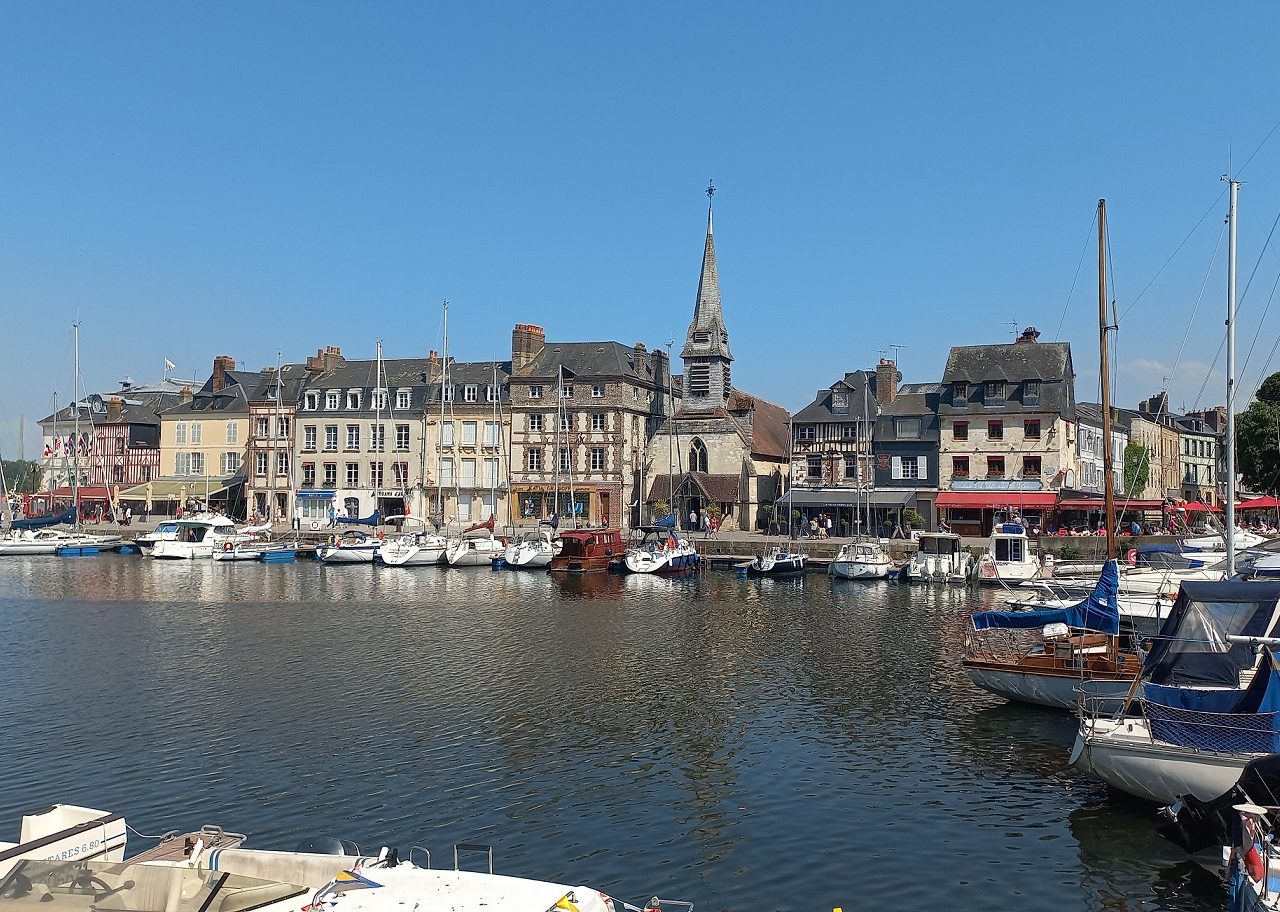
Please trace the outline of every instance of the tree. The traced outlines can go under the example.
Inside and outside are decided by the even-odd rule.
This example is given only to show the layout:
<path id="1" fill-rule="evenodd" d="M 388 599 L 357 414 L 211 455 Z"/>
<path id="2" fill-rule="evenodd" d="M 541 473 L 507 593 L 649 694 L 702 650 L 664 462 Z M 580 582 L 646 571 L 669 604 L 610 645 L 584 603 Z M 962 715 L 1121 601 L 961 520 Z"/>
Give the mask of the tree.
<path id="1" fill-rule="evenodd" d="M 1259 388 L 1256 399 L 1244 412 L 1236 417 L 1236 469 L 1248 486 L 1260 489 L 1274 489 L 1280 476 L 1280 372 L 1268 377 Z"/>
<path id="2" fill-rule="evenodd" d="M 1146 487 L 1149 479 L 1151 458 L 1148 450 L 1140 444 L 1130 442 L 1124 451 L 1123 484 L 1123 494 L 1130 498 L 1136 498 Z"/>
<path id="3" fill-rule="evenodd" d="M 672 510 L 670 503 L 665 500 L 659 500 L 654 504 L 653 511 L 654 518 L 662 518 L 671 514 Z"/>
<path id="4" fill-rule="evenodd" d="M 42 468 L 40 464 L 31 460 L 3 460 L 3 467 L 4 478 L 10 492 L 15 493 L 34 493 L 39 490 L 42 476 Z"/>

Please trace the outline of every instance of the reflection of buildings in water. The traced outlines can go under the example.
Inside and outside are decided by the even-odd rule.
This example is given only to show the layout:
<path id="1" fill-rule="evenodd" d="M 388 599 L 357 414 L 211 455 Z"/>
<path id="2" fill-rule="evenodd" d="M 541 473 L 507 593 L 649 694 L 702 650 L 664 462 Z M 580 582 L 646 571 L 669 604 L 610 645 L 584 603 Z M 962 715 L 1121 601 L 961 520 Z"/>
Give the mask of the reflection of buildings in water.
<path id="1" fill-rule="evenodd" d="M 558 594 L 569 599 L 600 599 L 617 597 L 625 586 L 623 575 L 608 572 L 570 573 L 557 572 L 548 574 L 554 585 Z"/>

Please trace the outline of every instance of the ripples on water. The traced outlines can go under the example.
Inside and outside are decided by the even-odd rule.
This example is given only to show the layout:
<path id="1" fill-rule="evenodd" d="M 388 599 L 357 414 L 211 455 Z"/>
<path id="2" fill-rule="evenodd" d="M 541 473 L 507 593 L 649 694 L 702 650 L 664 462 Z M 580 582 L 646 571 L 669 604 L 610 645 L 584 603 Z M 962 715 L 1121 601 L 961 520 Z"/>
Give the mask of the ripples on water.
<path id="1" fill-rule="evenodd" d="M 339 834 L 365 845 L 425 845 L 445 865 L 453 842 L 492 843 L 499 872 L 591 884 L 635 902 L 654 894 L 696 900 L 702 910 L 953 909 L 1221 909 L 1226 899 L 1214 879 L 1157 836 L 1148 810 L 1109 802 L 1101 788 L 1065 767 L 1074 727 L 1068 714 L 1006 704 L 973 688 L 957 662 L 968 613 L 991 594 L 827 580 L 757 581 L 717 572 L 679 580 L 390 568 L 161 562 L 111 555 L 98 558 L 7 558 L 0 562 L 0 824 L 14 833 L 21 812 L 61 800 L 120 811 L 147 833 L 214 822 L 249 832 L 254 847 L 291 848 L 302 833 Z"/>

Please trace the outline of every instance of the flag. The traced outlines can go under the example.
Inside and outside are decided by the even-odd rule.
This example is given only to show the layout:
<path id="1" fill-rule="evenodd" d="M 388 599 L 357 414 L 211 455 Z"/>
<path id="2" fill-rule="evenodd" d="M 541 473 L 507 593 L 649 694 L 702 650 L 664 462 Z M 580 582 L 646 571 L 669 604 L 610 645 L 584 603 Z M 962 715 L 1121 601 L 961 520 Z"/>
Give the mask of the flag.
<path id="1" fill-rule="evenodd" d="M 167 371 L 173 371 L 176 366 L 172 361 L 165 357 L 164 360 L 164 369 L 167 373 Z"/>
<path id="2" fill-rule="evenodd" d="M 334 886 L 340 889 L 350 889 L 377 888 L 383 886 L 351 870 L 345 869 L 334 878 Z"/>

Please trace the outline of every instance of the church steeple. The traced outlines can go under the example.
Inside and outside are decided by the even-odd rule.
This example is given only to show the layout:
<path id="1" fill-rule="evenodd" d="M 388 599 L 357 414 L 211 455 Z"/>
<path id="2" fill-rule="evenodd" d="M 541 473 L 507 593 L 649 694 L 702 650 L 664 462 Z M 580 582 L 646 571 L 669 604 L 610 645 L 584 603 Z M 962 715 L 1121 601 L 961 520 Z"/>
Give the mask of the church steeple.
<path id="1" fill-rule="evenodd" d="M 712 198 L 715 192 L 715 186 L 710 183 L 706 191 L 709 198 L 707 221 L 707 231 L 695 310 L 681 355 L 684 365 L 684 400 L 682 408 L 687 411 L 712 410 L 722 407 L 731 393 L 730 364 L 732 360 L 718 281 L 714 243 Z"/>

